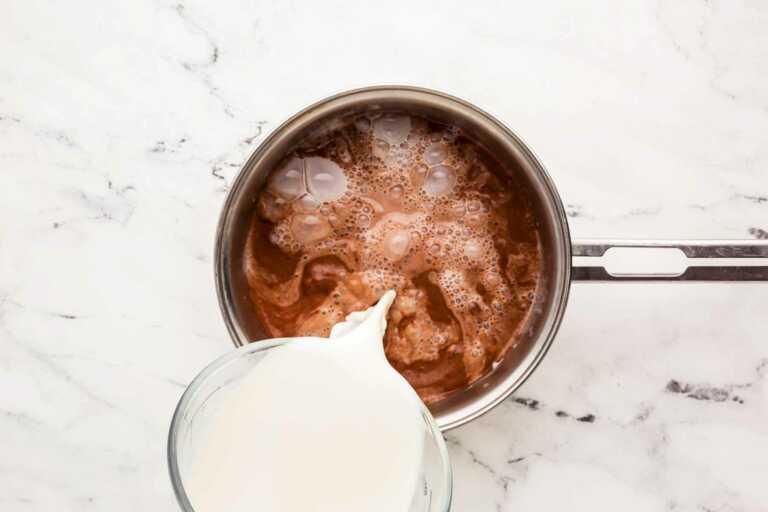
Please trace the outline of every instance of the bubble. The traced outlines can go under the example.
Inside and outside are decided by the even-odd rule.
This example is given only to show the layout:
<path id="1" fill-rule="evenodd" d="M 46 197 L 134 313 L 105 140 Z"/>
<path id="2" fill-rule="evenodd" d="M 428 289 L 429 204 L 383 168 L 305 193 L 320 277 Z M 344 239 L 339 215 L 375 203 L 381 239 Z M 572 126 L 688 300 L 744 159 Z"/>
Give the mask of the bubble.
<path id="1" fill-rule="evenodd" d="M 445 161 L 448 155 L 447 149 L 444 144 L 438 143 L 433 143 L 428 146 L 424 151 L 424 161 L 429 165 L 435 165 L 441 163 Z"/>
<path id="2" fill-rule="evenodd" d="M 281 220 L 287 216 L 289 212 L 289 204 L 284 199 L 277 197 L 271 193 L 267 192 L 262 195 L 259 202 L 259 208 L 262 215 L 265 219 L 275 222 Z"/>
<path id="3" fill-rule="evenodd" d="M 382 160 L 387 160 L 389 155 L 390 147 L 389 143 L 383 140 L 376 140 L 373 145 L 373 151 L 374 155 Z"/>
<path id="4" fill-rule="evenodd" d="M 347 191 L 347 179 L 342 169 L 334 162 L 328 159 L 320 157 L 310 157 L 305 159 L 307 179 L 307 187 L 314 197 L 321 202 L 332 201 L 341 197 Z"/>
<path id="5" fill-rule="evenodd" d="M 438 196 L 448 194 L 453 188 L 456 181 L 456 175 L 454 169 L 445 165 L 438 165 L 438 166 L 431 168 L 423 184 L 423 188 L 426 193 L 432 196 Z"/>
<path id="6" fill-rule="evenodd" d="M 304 161 L 299 158 L 292 158 L 286 165 L 271 175 L 269 181 L 269 188 L 276 194 L 290 200 L 294 199 L 307 191 L 304 180 Z"/>
<path id="7" fill-rule="evenodd" d="M 301 243 L 306 244 L 315 242 L 325 237 L 330 233 L 331 229 L 328 221 L 316 215 L 310 214 L 297 215 L 292 219 L 291 230 L 296 240 Z"/>
<path id="8" fill-rule="evenodd" d="M 312 212 L 318 209 L 321 203 L 312 194 L 306 194 L 301 196 L 295 204 L 299 211 L 308 212 Z"/>
<path id="9" fill-rule="evenodd" d="M 465 222 L 466 222 L 471 225 L 480 225 L 482 222 L 482 218 L 481 214 L 477 213 L 469 213 L 465 218 Z"/>
<path id="10" fill-rule="evenodd" d="M 482 203 L 478 200 L 472 200 L 467 203 L 467 212 L 476 212 L 480 211 L 482 207 Z"/>
<path id="11" fill-rule="evenodd" d="M 363 116 L 357 118 L 354 122 L 356 129 L 361 132 L 365 133 L 370 131 L 371 127 L 371 123 L 369 119 Z"/>
<path id="12" fill-rule="evenodd" d="M 393 145 L 400 144 L 406 140 L 411 130 L 411 119 L 407 116 L 385 115 L 375 121 L 373 129 L 375 137 Z"/>
<path id="13" fill-rule="evenodd" d="M 370 226 L 372 220 L 371 216 L 365 213 L 362 213 L 357 216 L 357 221 L 358 225 L 365 228 L 366 227 Z"/>
<path id="14" fill-rule="evenodd" d="M 482 245 L 478 241 L 470 239 L 465 242 L 463 249 L 464 253 L 468 258 L 473 259 L 478 259 L 482 257 L 483 251 Z"/>
<path id="15" fill-rule="evenodd" d="M 389 192 L 391 197 L 395 199 L 398 199 L 402 197 L 404 190 L 402 186 L 400 185 L 396 185 L 392 187 L 391 188 Z"/>
<path id="16" fill-rule="evenodd" d="M 399 261 L 407 254 L 410 241 L 410 235 L 407 230 L 397 229 L 391 232 L 384 241 L 383 248 L 384 253 L 391 261 Z"/>

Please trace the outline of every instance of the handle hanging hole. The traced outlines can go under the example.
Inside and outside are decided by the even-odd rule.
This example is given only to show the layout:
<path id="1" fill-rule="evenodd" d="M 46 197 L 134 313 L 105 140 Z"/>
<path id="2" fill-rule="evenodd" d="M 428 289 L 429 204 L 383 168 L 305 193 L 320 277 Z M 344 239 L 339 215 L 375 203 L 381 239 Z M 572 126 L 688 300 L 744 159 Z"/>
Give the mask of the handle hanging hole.
<path id="1" fill-rule="evenodd" d="M 607 250 L 602 260 L 606 270 L 610 275 L 617 276 L 646 275 L 674 276 L 683 274 L 688 266 L 688 261 L 683 252 L 675 248 L 651 248 L 629 247 L 614 247 Z"/>

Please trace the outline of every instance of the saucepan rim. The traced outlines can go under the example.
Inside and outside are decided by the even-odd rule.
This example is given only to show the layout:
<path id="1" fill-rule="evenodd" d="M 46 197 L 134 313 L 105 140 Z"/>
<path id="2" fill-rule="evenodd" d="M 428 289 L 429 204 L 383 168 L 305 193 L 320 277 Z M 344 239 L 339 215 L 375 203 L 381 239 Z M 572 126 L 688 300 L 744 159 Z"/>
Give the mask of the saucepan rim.
<path id="1" fill-rule="evenodd" d="M 227 233 L 230 222 L 234 222 L 232 210 L 249 175 L 254 172 L 254 166 L 271 147 L 281 134 L 303 118 L 318 110 L 356 95 L 371 95 L 381 98 L 398 95 L 411 94 L 450 104 L 472 114 L 497 132 L 525 161 L 537 179 L 543 193 L 542 201 L 548 209 L 552 224 L 552 236 L 554 240 L 554 275 L 550 277 L 548 293 L 553 293 L 552 303 L 544 318 L 541 330 L 525 358 L 498 384 L 486 391 L 480 392 L 479 397 L 458 410 L 444 415 L 436 414 L 436 419 L 442 431 L 450 430 L 475 419 L 489 411 L 503 401 L 524 383 L 537 368 L 549 350 L 560 326 L 567 303 L 571 281 L 571 241 L 567 218 L 560 195 L 546 169 L 527 144 L 514 132 L 493 116 L 469 102 L 446 93 L 426 88 L 402 85 L 378 85 L 345 91 L 318 101 L 300 111 L 275 128 L 259 145 L 243 165 L 232 184 L 222 208 L 216 232 L 214 259 L 214 272 L 218 301 L 226 327 L 235 346 L 247 345 L 246 335 L 236 321 L 236 314 L 228 272 L 229 262 Z"/>

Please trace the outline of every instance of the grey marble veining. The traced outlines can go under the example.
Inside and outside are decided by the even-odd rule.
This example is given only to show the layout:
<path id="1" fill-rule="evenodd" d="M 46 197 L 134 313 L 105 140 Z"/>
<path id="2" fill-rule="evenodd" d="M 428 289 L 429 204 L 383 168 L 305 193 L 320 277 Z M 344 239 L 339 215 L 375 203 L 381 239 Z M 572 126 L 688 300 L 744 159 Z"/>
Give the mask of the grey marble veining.
<path id="1" fill-rule="evenodd" d="M 377 83 L 408 83 L 441 89 L 466 98 L 501 118 L 528 142 L 548 168 L 564 200 L 574 238 L 768 238 L 768 6 L 757 2 L 735 3 L 722 0 L 528 3 L 465 3 L 217 2 L 140 0 L 136 2 L 9 2 L 0 26 L 0 390 L 0 511 L 176 510 L 165 466 L 165 438 L 172 411 L 187 382 L 210 360 L 231 348 L 216 303 L 212 271 L 213 236 L 220 206 L 240 166 L 269 131 L 306 104 L 344 88 Z M 561 332 L 546 360 L 518 394 L 479 420 L 446 434 L 455 470 L 455 511 L 602 510 L 741 512 L 766 510 L 768 499 L 768 349 L 765 324 L 768 287 L 757 284 L 575 285 Z"/>

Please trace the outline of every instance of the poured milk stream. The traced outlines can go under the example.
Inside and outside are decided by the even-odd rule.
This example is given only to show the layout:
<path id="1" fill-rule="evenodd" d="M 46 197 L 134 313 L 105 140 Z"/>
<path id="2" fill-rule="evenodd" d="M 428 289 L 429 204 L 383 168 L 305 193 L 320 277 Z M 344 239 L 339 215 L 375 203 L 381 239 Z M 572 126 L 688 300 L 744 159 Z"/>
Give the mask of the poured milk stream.
<path id="1" fill-rule="evenodd" d="M 354 313 L 333 328 L 330 341 L 306 338 L 272 350 L 247 374 L 223 402 L 219 412 L 208 427 L 208 436 L 196 449 L 185 486 L 196 512 L 314 511 L 319 512 L 388 512 L 407 511 L 415 493 L 421 462 L 425 431 L 418 398 L 407 383 L 388 363 L 384 355 L 382 339 L 386 326 L 386 313 L 395 296 L 391 290 L 373 307 L 364 312 Z"/>

